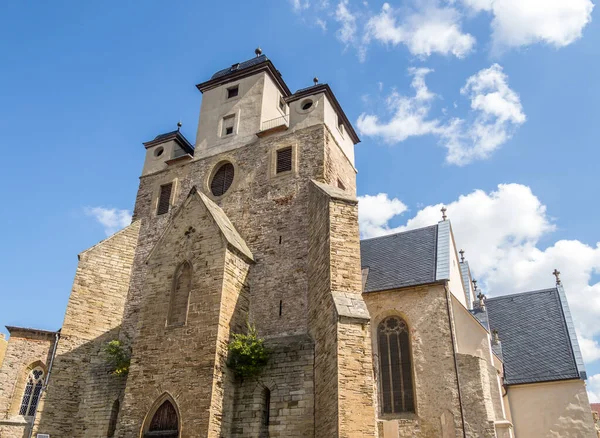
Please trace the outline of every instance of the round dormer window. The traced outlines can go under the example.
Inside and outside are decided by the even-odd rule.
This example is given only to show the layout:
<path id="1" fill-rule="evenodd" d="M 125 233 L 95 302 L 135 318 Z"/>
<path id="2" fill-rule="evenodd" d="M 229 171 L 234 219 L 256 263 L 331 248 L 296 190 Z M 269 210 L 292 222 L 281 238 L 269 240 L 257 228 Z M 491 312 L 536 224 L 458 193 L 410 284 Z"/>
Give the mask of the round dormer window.
<path id="1" fill-rule="evenodd" d="M 214 196 L 219 197 L 225 194 L 230 187 L 233 181 L 234 177 L 234 168 L 233 164 L 229 162 L 225 162 L 220 165 L 214 174 L 211 180 L 210 185 L 210 190 Z"/>
<path id="2" fill-rule="evenodd" d="M 313 102 L 311 99 L 307 99 L 301 103 L 301 108 L 303 111 L 307 111 L 312 108 L 313 104 Z"/>
<path id="3" fill-rule="evenodd" d="M 163 146 L 156 148 L 154 152 L 154 157 L 158 158 L 159 157 L 163 154 L 164 150 Z"/>

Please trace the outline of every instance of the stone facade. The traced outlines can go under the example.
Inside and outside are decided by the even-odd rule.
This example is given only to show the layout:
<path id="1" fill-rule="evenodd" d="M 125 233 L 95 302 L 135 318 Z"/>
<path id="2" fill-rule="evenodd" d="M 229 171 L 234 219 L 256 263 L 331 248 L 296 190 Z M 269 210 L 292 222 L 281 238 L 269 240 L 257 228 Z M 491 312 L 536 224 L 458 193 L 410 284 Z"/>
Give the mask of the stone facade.
<path id="1" fill-rule="evenodd" d="M 3 333 L 0 333 L 0 368 L 1 366 L 7 349 L 8 343 Z"/>
<path id="2" fill-rule="evenodd" d="M 33 433 L 45 433 L 51 436 L 93 437 L 106 436 L 111 417 L 111 407 L 120 397 L 125 383 L 124 379 L 112 375 L 103 349 L 107 342 L 118 338 L 131 274 L 132 264 L 140 227 L 140 222 L 135 222 L 128 227 L 80 254 L 78 266 L 59 341 L 48 387 L 40 401 Z"/>
<path id="3" fill-rule="evenodd" d="M 56 333 L 40 330 L 9 327 L 10 336 L 5 355 L 0 372 L 0 438 L 21 438 L 28 432 L 31 418 L 18 415 L 25 388 L 27 378 L 31 370 L 39 366 L 46 375 L 51 359 L 52 352 L 56 338 Z"/>
<path id="4" fill-rule="evenodd" d="M 131 225 L 81 254 L 61 333 L 13 328 L 4 359 L 0 340 L 0 438 L 25 438 L 33 421 L 33 432 L 64 438 L 145 437 L 163 403 L 170 402 L 178 437 L 241 437 L 514 438 L 503 407 L 499 378 L 503 365 L 491 352 L 489 331 L 471 315 L 458 260 L 450 225 L 442 221 L 440 240 L 448 251 L 438 252 L 436 278 L 432 283 L 364 294 L 353 147 L 359 140 L 328 86 L 319 84 L 292 94 L 270 62 L 262 56 L 244 66 L 236 65 L 224 76 L 218 75 L 197 87 L 204 93 L 195 151 L 178 130 L 145 143 L 146 155 Z M 400 414 L 384 414 L 376 327 L 388 316 L 400 316 L 407 324 L 415 407 Z M 256 377 L 241 379 L 227 365 L 228 347 L 232 334 L 244 332 L 249 324 L 255 327 L 271 353 L 268 363 Z M 37 365 L 50 375 L 33 419 L 17 415 L 27 375 Z M 118 339 L 132 352 L 128 377 L 113 376 L 104 350 L 107 342 Z M 210 183 L 224 162 L 234 167 L 231 185 L 215 196 Z M 278 152 L 291 147 L 290 169 L 278 170 Z M 161 187 L 171 183 L 170 197 L 161 199 Z M 235 120 L 229 133 L 223 129 L 224 119 Z M 564 422 L 564 437 L 578 428 Z M 238 87 L 234 98 L 227 97 L 230 86 Z M 581 402 L 580 387 L 573 396 Z"/>

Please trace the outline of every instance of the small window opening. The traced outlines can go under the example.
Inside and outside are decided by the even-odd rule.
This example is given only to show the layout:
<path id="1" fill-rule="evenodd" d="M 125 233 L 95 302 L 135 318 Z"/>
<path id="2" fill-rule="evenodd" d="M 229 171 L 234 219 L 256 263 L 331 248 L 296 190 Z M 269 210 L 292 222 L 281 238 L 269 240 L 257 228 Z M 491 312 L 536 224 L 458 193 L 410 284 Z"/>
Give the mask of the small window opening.
<path id="1" fill-rule="evenodd" d="M 239 92 L 239 86 L 235 86 L 227 89 L 227 98 L 229 99 L 235 97 L 237 97 Z"/>
<path id="2" fill-rule="evenodd" d="M 282 236 L 279 236 L 279 244 L 282 244 Z"/>
<path id="3" fill-rule="evenodd" d="M 279 305 L 279 315 L 281 318 L 282 314 L 282 300 L 280 300 Z"/>
<path id="4" fill-rule="evenodd" d="M 277 151 L 276 173 L 280 173 L 292 170 L 292 147 L 287 147 Z"/>
<path id="5" fill-rule="evenodd" d="M 285 113 L 285 107 L 286 105 L 284 100 L 283 97 L 280 97 L 279 102 L 279 107 L 282 112 Z"/>
<path id="6" fill-rule="evenodd" d="M 160 157 L 163 153 L 164 152 L 164 148 L 162 147 L 158 147 L 154 152 L 154 156 L 156 157 Z"/>
<path id="7" fill-rule="evenodd" d="M 264 426 L 268 427 L 270 422 L 270 407 L 271 391 L 267 388 L 264 389 L 263 398 L 264 396 L 263 405 L 263 426 Z"/>
<path id="8" fill-rule="evenodd" d="M 337 118 L 338 128 L 343 135 L 344 133 L 344 125 L 342 119 L 341 119 L 338 114 Z"/>
<path id="9" fill-rule="evenodd" d="M 112 406 L 110 419 L 108 428 L 107 437 L 110 438 L 114 437 L 115 431 L 116 431 L 118 415 L 120 407 L 120 405 L 119 400 L 115 400 L 115 401 Z"/>
<path id="10" fill-rule="evenodd" d="M 172 190 L 173 183 L 169 183 L 160 187 L 160 191 L 157 209 L 157 215 L 160 215 L 168 213 L 170 208 L 170 202 Z"/>
<path id="11" fill-rule="evenodd" d="M 305 111 L 309 109 L 313 106 L 313 101 L 309 99 L 303 102 L 301 108 Z"/>
<path id="12" fill-rule="evenodd" d="M 222 196 L 230 187 L 233 181 L 234 177 L 234 167 L 231 163 L 227 162 L 220 166 L 214 175 L 210 185 L 212 194 L 215 196 Z"/>
<path id="13" fill-rule="evenodd" d="M 343 183 L 340 179 L 337 179 L 337 184 L 338 188 L 342 189 L 340 190 L 344 190 L 346 189 Z"/>
<path id="14" fill-rule="evenodd" d="M 222 121 L 223 128 L 222 135 L 225 136 L 230 135 L 234 133 L 235 115 L 230 115 L 223 118 L 223 123 Z"/>

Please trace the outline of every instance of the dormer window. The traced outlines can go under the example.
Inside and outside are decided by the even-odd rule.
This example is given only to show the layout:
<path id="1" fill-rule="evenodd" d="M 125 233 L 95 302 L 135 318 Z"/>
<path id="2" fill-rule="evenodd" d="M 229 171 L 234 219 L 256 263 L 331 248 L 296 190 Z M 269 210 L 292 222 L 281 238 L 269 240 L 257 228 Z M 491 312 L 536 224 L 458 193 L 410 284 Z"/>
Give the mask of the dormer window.
<path id="1" fill-rule="evenodd" d="M 227 98 L 230 99 L 238 96 L 239 92 L 239 86 L 235 86 L 227 89 Z"/>
<path id="2" fill-rule="evenodd" d="M 231 115 L 224 117 L 222 123 L 222 137 L 229 136 L 227 135 L 232 135 L 234 132 L 235 119 L 235 115 Z"/>

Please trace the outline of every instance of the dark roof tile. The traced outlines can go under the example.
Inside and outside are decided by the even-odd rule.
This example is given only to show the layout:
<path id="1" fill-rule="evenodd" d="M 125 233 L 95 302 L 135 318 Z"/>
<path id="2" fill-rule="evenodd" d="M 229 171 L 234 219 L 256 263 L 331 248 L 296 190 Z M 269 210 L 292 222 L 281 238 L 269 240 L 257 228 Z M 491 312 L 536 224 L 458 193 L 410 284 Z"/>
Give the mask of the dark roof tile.
<path id="1" fill-rule="evenodd" d="M 486 299 L 490 328 L 497 330 L 502 344 L 502 353 L 505 366 L 505 380 L 507 384 L 518 384 L 580 378 L 578 372 L 557 288 L 549 289 Z"/>
<path id="2" fill-rule="evenodd" d="M 370 292 L 386 290 L 435 282 L 436 274 L 437 232 L 438 225 L 427 227 L 361 241 L 361 251 L 362 269 L 368 268 L 368 272 L 364 292 Z"/>

